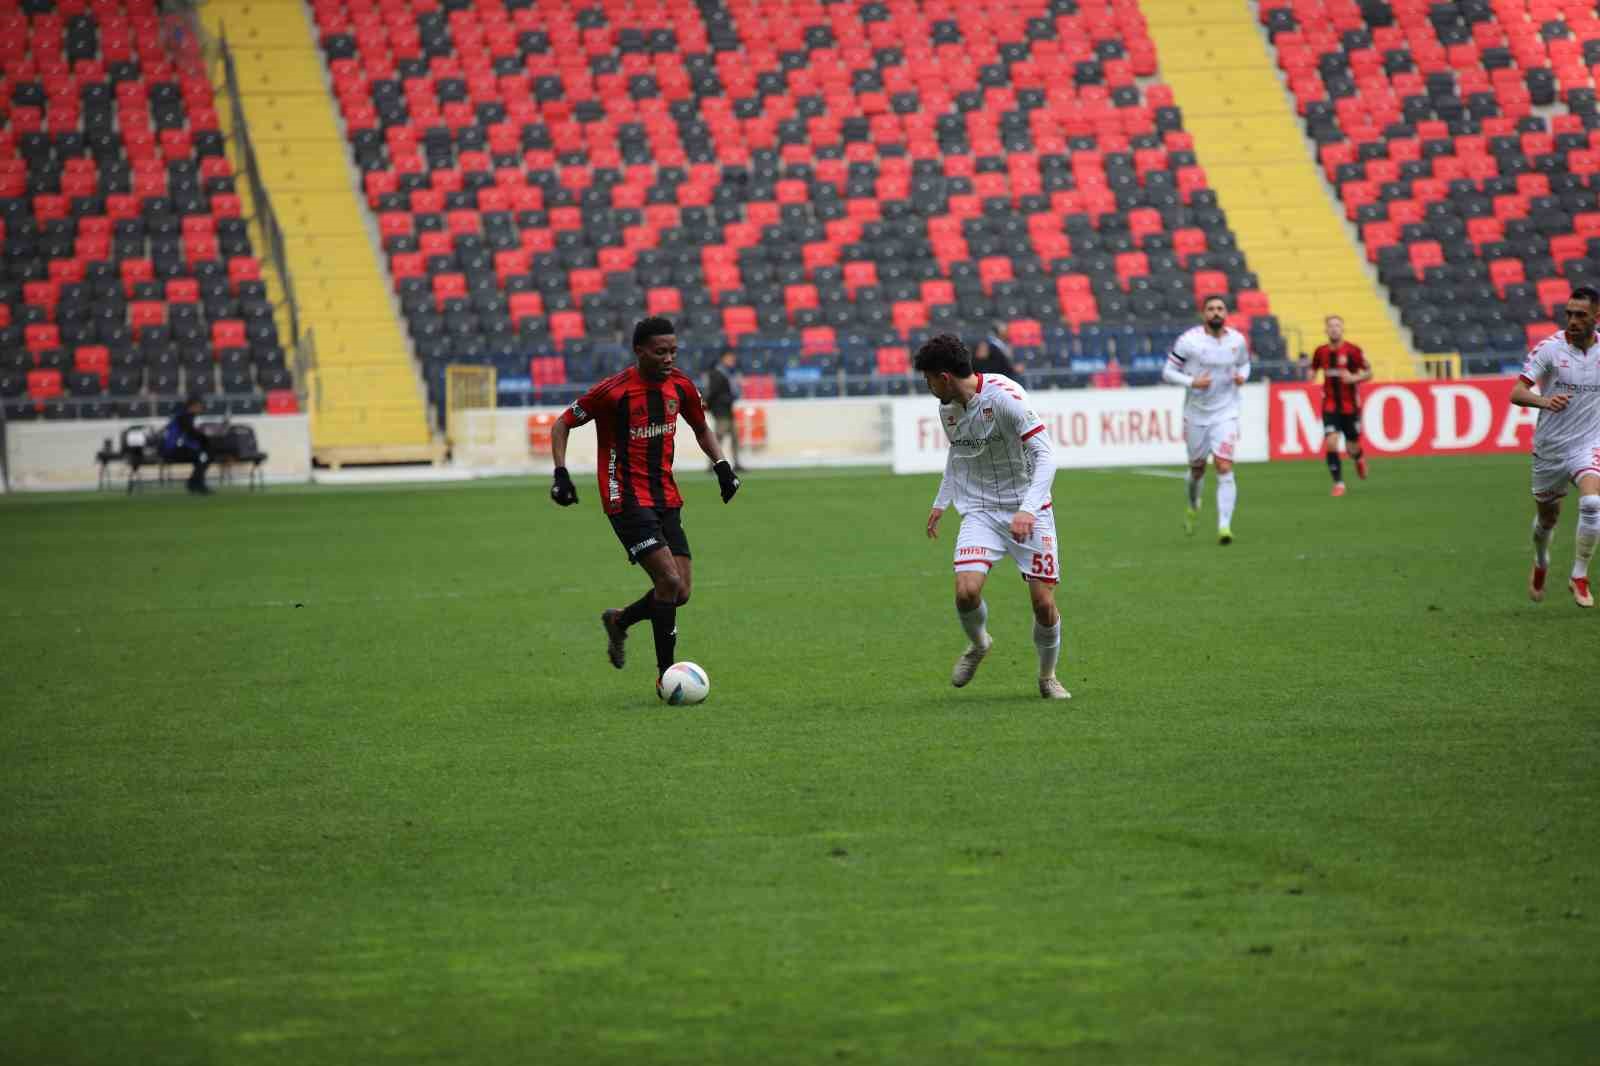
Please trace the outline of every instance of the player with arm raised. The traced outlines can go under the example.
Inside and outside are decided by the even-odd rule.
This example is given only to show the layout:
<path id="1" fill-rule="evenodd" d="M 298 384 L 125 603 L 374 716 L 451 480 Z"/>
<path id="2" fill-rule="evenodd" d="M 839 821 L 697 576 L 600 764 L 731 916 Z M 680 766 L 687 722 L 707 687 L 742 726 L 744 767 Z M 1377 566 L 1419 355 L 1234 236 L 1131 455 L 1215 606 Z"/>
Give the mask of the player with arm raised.
<path id="1" fill-rule="evenodd" d="M 1535 555 L 1528 592 L 1534 602 L 1542 601 L 1550 558 L 1549 547 L 1569 484 L 1576 484 L 1579 492 L 1579 515 L 1576 533 L 1576 551 L 1568 586 L 1578 607 L 1590 608 L 1595 605 L 1588 577 L 1588 566 L 1600 541 L 1600 342 L 1596 336 L 1596 313 L 1600 306 L 1600 294 L 1588 287 L 1574 288 L 1565 306 L 1566 327 L 1533 347 L 1510 397 L 1513 404 L 1540 409 L 1532 447 L 1532 492 L 1536 507 L 1532 533 Z"/>
<path id="2" fill-rule="evenodd" d="M 1325 436 L 1324 445 L 1327 464 L 1333 481 L 1331 496 L 1340 497 L 1345 494 L 1340 453 L 1340 437 L 1355 462 L 1358 475 L 1363 481 L 1367 478 L 1368 468 L 1361 444 L 1359 385 L 1372 378 L 1372 370 L 1360 348 L 1344 339 L 1344 323 L 1339 315 L 1330 315 L 1324 320 L 1329 342 L 1314 351 L 1310 369 L 1322 372 L 1324 389 L 1322 413 Z"/>
<path id="3" fill-rule="evenodd" d="M 1217 475 L 1218 540 L 1221 545 L 1232 544 L 1231 520 L 1238 497 L 1233 470 L 1233 458 L 1239 431 L 1240 403 L 1239 387 L 1250 378 L 1250 356 L 1244 336 L 1225 324 L 1229 306 L 1222 295 L 1210 295 L 1202 302 L 1202 324 L 1191 328 L 1178 338 L 1163 370 L 1163 381 L 1187 387 L 1184 421 L 1189 468 L 1185 530 L 1192 535 L 1199 513 L 1207 459 L 1213 460 Z"/>
<path id="4" fill-rule="evenodd" d="M 925 527 L 928 538 L 937 538 L 942 513 L 953 505 L 962 514 L 954 558 L 956 608 L 970 643 L 953 668 L 952 685 L 964 687 L 994 644 L 986 629 L 987 607 L 981 592 L 993 563 L 1010 554 L 1027 585 L 1034 615 L 1033 637 L 1038 657 L 1038 692 L 1046 699 L 1071 698 L 1055 674 L 1061 646 L 1061 622 L 1054 595 L 1059 576 L 1059 554 L 1050 495 L 1056 463 L 1049 437 L 1021 387 L 1005 376 L 974 373 L 971 354 L 957 337 L 940 334 L 920 346 L 913 364 L 924 375 L 929 391 L 940 401 L 940 420 L 950 444 L 945 472 Z"/>
<path id="5" fill-rule="evenodd" d="M 690 378 L 674 368 L 678 346 L 672 321 L 654 316 L 638 322 L 633 333 L 634 366 L 596 384 L 567 409 L 552 428 L 552 453 L 555 465 L 551 497 L 559 506 L 570 506 L 579 500 L 565 463 L 570 430 L 594 421 L 599 451 L 598 482 L 602 506 L 631 563 L 642 565 L 653 586 L 632 605 L 602 612 L 609 662 L 620 670 L 624 665 L 627 628 L 649 618 L 655 640 L 657 679 L 675 660 L 677 609 L 688 602 L 692 581 L 691 553 L 681 522 L 682 500 L 672 474 L 676 427 L 680 413 L 689 424 L 700 448 L 714 464 L 724 504 L 731 500 L 741 484 L 707 424 L 700 394 Z"/>

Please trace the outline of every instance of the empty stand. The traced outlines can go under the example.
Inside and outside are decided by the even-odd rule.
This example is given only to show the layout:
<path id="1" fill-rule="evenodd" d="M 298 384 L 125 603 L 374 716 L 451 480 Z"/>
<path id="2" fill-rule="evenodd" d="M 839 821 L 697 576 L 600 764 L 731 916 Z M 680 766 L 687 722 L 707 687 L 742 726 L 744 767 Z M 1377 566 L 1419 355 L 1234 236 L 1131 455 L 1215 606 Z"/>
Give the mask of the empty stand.
<path id="1" fill-rule="evenodd" d="M 1149 358 L 1155 339 L 1193 322 L 1196 297 L 1217 288 L 1251 307 L 1237 318 L 1263 358 L 1285 354 L 1279 327 L 1200 169 L 1171 92 L 1155 78 L 1155 55 L 1137 3 L 1067 0 L 961 3 L 936 0 L 851 4 L 628 0 L 314 0 L 312 5 L 337 102 L 414 346 L 437 390 L 447 363 L 491 363 L 540 402 L 558 401 L 625 362 L 624 333 L 647 309 L 677 316 L 690 364 L 732 346 L 749 376 L 775 378 L 779 394 L 826 394 L 858 375 L 890 374 L 905 388 L 905 369 L 878 356 L 945 329 L 980 335 L 992 321 L 1023 324 L 1016 347 L 1030 368 L 1072 374 L 1074 359 Z"/>
<path id="2" fill-rule="evenodd" d="M 148 0 L 25 0 L 0 12 L 0 31 L 8 43 L 0 62 L 0 398 L 7 419 L 147 416 L 181 393 L 201 393 L 214 413 L 260 413 L 273 390 L 294 395 L 283 342 L 250 240 L 236 177 L 226 153 L 213 92 L 195 43 Z"/>
<path id="3" fill-rule="evenodd" d="M 1366 252 L 1422 352 L 1461 351 L 1481 369 L 1498 369 L 1540 333 L 1554 330 L 1555 310 L 1575 284 L 1595 284 L 1600 251 L 1600 113 L 1596 107 L 1595 73 L 1600 70 L 1600 21 L 1593 4 L 1529 0 L 1482 0 L 1453 4 L 1395 0 L 1382 19 L 1365 18 L 1359 5 L 1318 0 L 1263 0 L 1261 13 L 1327 179 L 1338 188 L 1348 218 L 1359 226 Z"/>

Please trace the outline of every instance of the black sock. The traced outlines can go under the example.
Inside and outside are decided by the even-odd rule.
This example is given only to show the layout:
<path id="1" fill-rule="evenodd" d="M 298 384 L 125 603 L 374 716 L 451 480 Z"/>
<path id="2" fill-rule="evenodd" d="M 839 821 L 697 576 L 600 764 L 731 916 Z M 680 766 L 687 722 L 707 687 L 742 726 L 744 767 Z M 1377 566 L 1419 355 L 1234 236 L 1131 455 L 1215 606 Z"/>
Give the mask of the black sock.
<path id="1" fill-rule="evenodd" d="M 647 592 L 638 600 L 624 608 L 617 619 L 617 623 L 625 630 L 635 624 L 644 620 L 650 616 L 651 606 L 654 601 L 653 590 Z"/>
<path id="2" fill-rule="evenodd" d="M 1342 480 L 1342 463 L 1340 455 L 1337 451 L 1330 451 L 1326 453 L 1326 461 L 1334 482 L 1337 483 Z"/>
<path id="3" fill-rule="evenodd" d="M 650 615 L 654 638 L 659 675 L 675 662 L 676 633 L 675 624 L 677 607 L 676 603 L 656 601 L 652 595 L 651 602 Z"/>

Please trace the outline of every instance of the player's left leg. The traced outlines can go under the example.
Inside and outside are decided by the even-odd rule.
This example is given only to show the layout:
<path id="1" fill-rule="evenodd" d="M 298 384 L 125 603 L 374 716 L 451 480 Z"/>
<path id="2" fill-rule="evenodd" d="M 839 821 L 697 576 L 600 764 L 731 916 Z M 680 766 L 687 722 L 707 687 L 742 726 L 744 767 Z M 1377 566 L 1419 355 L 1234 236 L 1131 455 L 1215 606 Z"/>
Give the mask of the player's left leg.
<path id="1" fill-rule="evenodd" d="M 665 544 L 639 559 L 640 565 L 649 573 L 654 581 L 649 609 L 649 614 L 655 645 L 658 678 L 674 662 L 677 636 L 676 614 L 679 604 L 687 601 L 687 586 L 683 581 L 679 564 L 688 560 L 673 555 Z"/>
<path id="2" fill-rule="evenodd" d="M 1358 476 L 1361 480 L 1366 480 L 1368 473 L 1368 466 L 1361 440 L 1361 427 L 1359 414 L 1348 417 L 1344 430 L 1344 434 L 1347 451 L 1355 463 Z"/>
<path id="3" fill-rule="evenodd" d="M 1594 599 L 1589 586 L 1588 570 L 1590 562 L 1600 542 L 1600 447 L 1594 450 L 1595 468 L 1582 471 L 1576 479 L 1579 493 L 1579 514 L 1576 535 L 1576 550 L 1569 585 L 1578 606 L 1588 608 L 1594 606 Z"/>
<path id="4" fill-rule="evenodd" d="M 1038 656 L 1039 666 L 1038 688 L 1041 696 L 1048 699 L 1070 699 L 1070 694 L 1055 676 L 1061 648 L 1061 617 L 1054 598 L 1055 582 L 1039 578 L 1027 577 L 1026 581 L 1034 617 L 1033 638 Z"/>
<path id="5" fill-rule="evenodd" d="M 1216 427 L 1212 443 L 1212 456 L 1217 474 L 1218 540 L 1221 545 L 1232 544 L 1231 522 L 1237 501 L 1237 487 L 1233 470 L 1233 460 L 1238 433 L 1237 421 L 1230 421 Z"/>

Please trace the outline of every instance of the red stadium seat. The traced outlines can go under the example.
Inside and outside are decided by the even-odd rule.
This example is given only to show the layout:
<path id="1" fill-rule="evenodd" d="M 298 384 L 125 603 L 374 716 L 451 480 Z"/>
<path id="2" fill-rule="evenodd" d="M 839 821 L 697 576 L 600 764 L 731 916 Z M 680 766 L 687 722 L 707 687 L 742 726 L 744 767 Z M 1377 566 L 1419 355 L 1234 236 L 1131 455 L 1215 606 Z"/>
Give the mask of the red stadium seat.
<path id="1" fill-rule="evenodd" d="M 1410 246 L 1408 250 L 1408 257 L 1416 276 L 1421 279 L 1426 268 L 1433 266 L 1441 266 L 1444 262 L 1443 248 L 1438 241 L 1422 241 Z"/>
<path id="2" fill-rule="evenodd" d="M 904 375 L 910 373 L 910 354 L 909 349 L 903 346 L 888 346 L 878 348 L 876 352 L 876 365 L 877 373 L 881 375 Z"/>
<path id="3" fill-rule="evenodd" d="M 47 323 L 34 323 L 26 326 L 24 330 L 24 343 L 28 351 L 36 353 L 60 347 L 60 340 L 59 329 L 55 324 Z"/>
<path id="4" fill-rule="evenodd" d="M 646 310 L 649 315 L 670 315 L 679 313 L 683 310 L 682 295 L 677 288 L 656 287 L 648 290 L 646 294 Z"/>
<path id="5" fill-rule="evenodd" d="M 853 299 L 857 290 L 866 286 L 875 286 L 879 284 L 876 264 L 872 262 L 851 262 L 844 265 L 842 273 L 843 284 L 848 295 Z"/>
<path id="6" fill-rule="evenodd" d="M 212 321 L 210 335 L 213 349 L 246 347 L 248 343 L 245 324 L 242 320 L 232 319 L 223 319 Z"/>
<path id="7" fill-rule="evenodd" d="M 722 311 L 723 332 L 730 342 L 736 342 L 739 337 L 758 332 L 759 326 L 754 308 L 738 305 L 726 307 Z"/>
<path id="8" fill-rule="evenodd" d="M 1507 258 L 1492 261 L 1489 265 L 1489 277 L 1499 297 L 1505 299 L 1507 285 L 1520 284 L 1526 281 L 1523 262 L 1519 259 Z"/>
<path id="9" fill-rule="evenodd" d="M 1547 278 L 1539 280 L 1536 284 L 1537 299 L 1540 308 L 1549 311 L 1553 318 L 1561 318 L 1559 312 L 1565 305 L 1570 294 L 1571 284 L 1562 278 Z"/>
<path id="10" fill-rule="evenodd" d="M 903 336 L 914 329 L 926 327 L 928 323 L 927 309 L 922 303 L 914 301 L 898 301 L 893 304 L 891 310 L 891 319 L 894 329 Z"/>
<path id="11" fill-rule="evenodd" d="M 508 313 L 514 323 L 520 323 L 523 319 L 543 317 L 544 313 L 543 296 L 537 292 L 518 292 L 510 295 L 508 302 Z"/>
<path id="12" fill-rule="evenodd" d="M 834 328 L 826 326 L 807 327 L 801 331 L 802 351 L 803 356 L 813 356 L 833 353 L 839 350 Z"/>
<path id="13" fill-rule="evenodd" d="M 1020 319 L 1010 322 L 1008 330 L 1008 340 L 1013 346 L 1024 347 L 1038 347 L 1044 345 L 1042 324 L 1033 319 Z"/>

